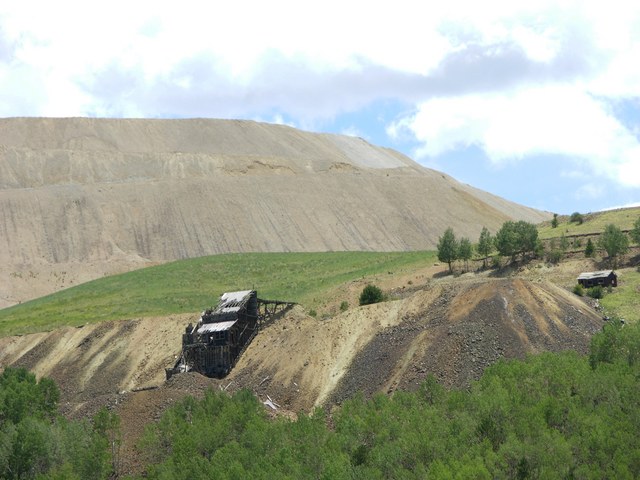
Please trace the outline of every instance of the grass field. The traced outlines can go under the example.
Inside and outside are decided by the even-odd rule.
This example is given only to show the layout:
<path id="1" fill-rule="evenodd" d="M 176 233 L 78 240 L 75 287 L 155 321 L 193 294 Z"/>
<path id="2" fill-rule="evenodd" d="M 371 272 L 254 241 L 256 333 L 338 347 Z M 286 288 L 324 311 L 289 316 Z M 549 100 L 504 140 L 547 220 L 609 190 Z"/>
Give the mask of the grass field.
<path id="1" fill-rule="evenodd" d="M 610 294 L 606 294 L 600 302 L 607 314 L 619 317 L 630 323 L 635 323 L 640 322 L 640 271 L 626 268 L 623 272 L 619 272 L 619 282 L 618 287 L 614 288 Z"/>
<path id="2" fill-rule="evenodd" d="M 225 291 L 256 289 L 261 298 L 298 302 L 310 309 L 321 303 L 328 292 L 349 281 L 388 272 L 412 271 L 436 260 L 435 252 L 374 253 L 370 252 L 331 252 L 327 253 L 258 253 L 221 255 L 178 261 L 96 280 L 0 311 L 0 336 L 49 330 L 63 326 L 74 326 L 101 321 L 165 315 L 177 313 L 198 312 L 217 303 L 218 296 Z"/>
<path id="3" fill-rule="evenodd" d="M 602 233 L 607 225 L 613 224 L 624 230 L 632 230 L 634 222 L 640 217 L 640 208 L 629 208 L 588 214 L 583 214 L 584 222 L 580 224 L 569 222 L 570 216 L 558 217 L 559 223 L 556 228 L 551 228 L 551 222 L 545 222 L 538 226 L 539 236 L 543 241 L 564 236 L 587 234 L 597 234 Z M 612 293 L 605 296 L 601 302 L 607 314 L 622 318 L 631 323 L 640 322 L 640 273 L 633 268 L 626 268 L 619 279 L 619 286 L 613 289 Z M 581 247 L 571 249 L 575 252 L 583 251 L 586 245 L 584 240 Z M 598 251 L 596 257 L 599 259 L 604 252 Z"/>
<path id="4" fill-rule="evenodd" d="M 596 213 L 583 214 L 584 222 L 580 224 L 573 222 L 569 222 L 570 216 L 562 216 L 558 217 L 559 222 L 557 228 L 552 228 L 551 222 L 545 222 L 538 227 L 539 237 L 544 240 L 559 237 L 564 234 L 566 236 L 584 234 L 597 234 L 603 232 L 607 224 L 613 224 L 624 230 L 628 230 L 632 228 L 634 223 L 640 216 L 640 207 L 600 212 Z"/>

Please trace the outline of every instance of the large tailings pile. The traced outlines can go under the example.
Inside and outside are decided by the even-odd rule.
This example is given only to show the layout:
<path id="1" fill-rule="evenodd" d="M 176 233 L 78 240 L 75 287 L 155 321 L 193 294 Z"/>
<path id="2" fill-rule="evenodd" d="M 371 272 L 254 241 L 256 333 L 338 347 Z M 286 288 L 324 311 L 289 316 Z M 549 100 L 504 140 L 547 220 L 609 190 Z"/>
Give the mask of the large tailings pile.
<path id="1" fill-rule="evenodd" d="M 435 248 L 438 236 L 450 225 L 459 234 L 475 239 L 484 225 L 495 232 L 505 220 L 518 219 L 537 222 L 549 217 L 546 213 L 523 207 L 462 184 L 445 175 L 422 167 L 396 151 L 377 147 L 359 138 L 305 132 L 285 126 L 243 121 L 195 120 L 17 119 L 0 119 L 0 218 L 0 262 L 7 267 L 0 274 L 0 307 L 106 274 L 138 267 L 144 264 L 219 253 L 255 251 L 319 251 L 352 250 L 392 251 Z"/>

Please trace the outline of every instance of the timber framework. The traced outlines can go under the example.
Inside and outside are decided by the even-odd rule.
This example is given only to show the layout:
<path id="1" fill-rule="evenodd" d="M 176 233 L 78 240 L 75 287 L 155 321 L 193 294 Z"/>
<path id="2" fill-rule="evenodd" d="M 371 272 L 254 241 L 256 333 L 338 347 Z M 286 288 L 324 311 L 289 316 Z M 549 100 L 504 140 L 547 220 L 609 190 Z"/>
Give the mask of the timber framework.
<path id="1" fill-rule="evenodd" d="M 188 324 L 182 337 L 182 349 L 181 354 L 173 368 L 166 369 L 167 380 L 174 374 L 189 371 L 196 371 L 206 376 L 221 378 L 229 373 L 241 355 L 261 328 L 295 305 L 295 303 L 277 300 L 266 300 L 258 298 L 255 290 L 240 291 L 224 293 L 215 308 L 205 310 L 196 324 Z"/>

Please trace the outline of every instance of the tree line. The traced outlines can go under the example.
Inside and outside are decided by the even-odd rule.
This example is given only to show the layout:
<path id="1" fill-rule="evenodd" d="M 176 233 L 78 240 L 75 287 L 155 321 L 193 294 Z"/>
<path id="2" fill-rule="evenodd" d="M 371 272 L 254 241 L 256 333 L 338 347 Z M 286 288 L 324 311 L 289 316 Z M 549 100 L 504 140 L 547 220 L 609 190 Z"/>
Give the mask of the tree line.
<path id="1" fill-rule="evenodd" d="M 487 268 L 487 260 L 495 250 L 501 256 L 510 258 L 514 262 L 519 256 L 523 261 L 530 255 L 541 257 L 545 252 L 545 248 L 542 242 L 538 237 L 538 230 L 534 224 L 524 221 L 507 221 L 502 226 L 494 237 L 487 228 L 483 227 L 477 243 L 473 245 L 467 237 L 457 238 L 452 228 L 447 228 L 442 236 L 438 238 L 437 251 L 438 259 L 448 264 L 449 271 L 453 273 L 453 263 L 459 260 L 463 262 L 468 270 L 468 263 L 472 258 L 475 250 L 483 261 L 483 267 Z M 619 258 L 628 252 L 631 241 L 640 244 L 640 219 L 638 217 L 628 235 L 614 224 L 609 224 L 599 236 L 595 245 L 589 237 L 584 252 L 586 257 L 592 257 L 595 253 L 596 247 L 607 254 L 610 265 L 615 269 Z M 567 237 L 561 236 L 558 244 L 555 239 L 551 240 L 547 257 L 552 263 L 557 263 L 569 246 Z"/>
<path id="2" fill-rule="evenodd" d="M 483 227 L 475 249 L 482 259 L 485 269 L 487 265 L 487 260 L 495 249 L 500 255 L 509 257 L 514 261 L 519 254 L 524 260 L 527 254 L 537 251 L 540 245 L 536 225 L 523 221 L 506 221 L 494 237 L 487 228 Z M 450 226 L 439 239 L 437 247 L 438 260 L 448 264 L 450 273 L 453 271 L 453 263 L 458 260 L 463 260 L 466 265 L 473 255 L 474 248 L 469 239 L 465 237 L 458 239 Z"/>

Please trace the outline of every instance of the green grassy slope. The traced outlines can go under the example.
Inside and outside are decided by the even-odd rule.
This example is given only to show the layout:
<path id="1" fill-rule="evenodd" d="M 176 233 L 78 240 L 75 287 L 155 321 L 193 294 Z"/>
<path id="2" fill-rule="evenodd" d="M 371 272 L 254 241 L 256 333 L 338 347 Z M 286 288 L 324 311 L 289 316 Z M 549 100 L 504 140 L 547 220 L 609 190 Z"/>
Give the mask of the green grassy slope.
<path id="1" fill-rule="evenodd" d="M 601 301 L 602 306 L 608 315 L 614 315 L 625 320 L 630 323 L 636 323 L 640 322 L 640 271 L 631 269 L 626 269 L 623 271 L 618 271 L 619 277 L 618 287 L 612 289 L 612 293 L 607 293 Z"/>
<path id="2" fill-rule="evenodd" d="M 558 217 L 559 223 L 556 228 L 551 228 L 551 222 L 545 222 L 538 226 L 539 237 L 544 240 L 556 239 L 562 236 L 598 234 L 602 233 L 608 224 L 614 224 L 624 231 L 632 229 L 634 223 L 640 216 L 640 207 L 636 207 L 588 214 L 583 214 L 584 222 L 580 224 L 569 222 L 570 216 Z M 600 302 L 608 315 L 620 317 L 632 323 L 640 322 L 640 273 L 632 260 L 616 269 L 619 276 L 619 287 L 612 289 L 612 293 L 607 293 Z M 597 251 L 595 259 L 600 262 L 603 268 L 610 268 L 604 260 L 602 251 Z M 575 246 L 569 249 L 575 253 L 581 253 L 587 244 L 583 239 L 579 247 Z M 637 254 L 632 252 L 627 255 L 627 260 Z"/>
<path id="3" fill-rule="evenodd" d="M 558 216 L 559 222 L 557 228 L 552 228 L 550 220 L 538 226 L 539 233 L 539 237 L 544 240 L 559 237 L 564 234 L 565 236 L 585 234 L 597 234 L 603 232 L 607 224 L 614 224 L 623 230 L 628 230 L 632 228 L 633 224 L 640 215 L 640 207 L 631 208 L 583 214 L 584 222 L 581 224 L 569 222 L 570 216 Z"/>
<path id="4" fill-rule="evenodd" d="M 293 301 L 312 307 L 320 303 L 329 291 L 348 281 L 382 273 L 419 268 L 435 260 L 435 252 L 374 253 L 370 252 L 330 252 L 326 253 L 265 253 L 220 255 L 179 261 L 96 280 L 44 297 L 5 309 L 0 310 L 0 336 L 48 330 L 62 326 L 75 326 L 93 322 L 200 311 L 207 307 L 215 305 L 220 294 L 227 291 L 256 289 L 261 298 Z"/>

